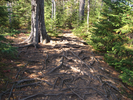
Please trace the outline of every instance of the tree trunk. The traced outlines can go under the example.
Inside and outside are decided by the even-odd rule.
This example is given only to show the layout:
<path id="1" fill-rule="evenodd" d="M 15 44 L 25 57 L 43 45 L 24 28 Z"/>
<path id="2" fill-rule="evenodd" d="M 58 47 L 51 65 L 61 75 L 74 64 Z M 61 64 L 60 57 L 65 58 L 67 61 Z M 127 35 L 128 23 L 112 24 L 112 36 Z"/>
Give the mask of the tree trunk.
<path id="1" fill-rule="evenodd" d="M 83 22 L 84 18 L 84 12 L 85 0 L 80 0 L 79 4 L 80 2 L 79 9 L 79 17 L 81 22 Z"/>
<path id="2" fill-rule="evenodd" d="M 88 4 L 87 11 L 87 24 L 89 28 L 89 19 L 90 7 L 90 0 L 88 0 Z"/>
<path id="3" fill-rule="evenodd" d="M 39 0 L 31 0 L 32 9 L 31 22 L 31 32 L 29 42 L 33 43 L 36 47 L 38 44 L 38 6 Z"/>
<path id="4" fill-rule="evenodd" d="M 54 0 L 52 0 L 52 12 L 51 17 L 53 20 L 54 10 Z"/>
<path id="5" fill-rule="evenodd" d="M 54 1 L 54 20 L 56 17 L 56 4 L 55 0 Z"/>
<path id="6" fill-rule="evenodd" d="M 56 4 L 55 0 L 52 0 L 52 13 L 51 18 L 53 19 L 54 18 L 55 20 L 56 16 Z"/>
<path id="7" fill-rule="evenodd" d="M 39 4 L 39 17 L 38 15 L 39 19 L 39 39 L 40 37 L 39 42 L 40 42 L 44 44 L 50 42 L 50 39 L 48 35 L 47 34 L 45 25 L 44 14 L 44 0 L 38 0 L 40 1 Z"/>
<path id="8" fill-rule="evenodd" d="M 7 2 L 7 8 L 9 15 L 8 13 L 9 17 L 8 15 L 9 18 L 9 22 L 11 28 L 11 22 L 12 22 L 11 18 L 12 12 L 12 6 L 10 2 Z"/>
<path id="9" fill-rule="evenodd" d="M 27 41 L 25 42 L 30 43 L 34 45 L 35 46 L 37 46 L 39 42 L 44 43 L 44 44 L 50 41 L 50 39 L 48 35 L 47 34 L 45 26 L 44 17 L 44 0 L 31 0 L 32 9 L 31 22 L 31 33 L 28 39 L 24 41 Z"/>

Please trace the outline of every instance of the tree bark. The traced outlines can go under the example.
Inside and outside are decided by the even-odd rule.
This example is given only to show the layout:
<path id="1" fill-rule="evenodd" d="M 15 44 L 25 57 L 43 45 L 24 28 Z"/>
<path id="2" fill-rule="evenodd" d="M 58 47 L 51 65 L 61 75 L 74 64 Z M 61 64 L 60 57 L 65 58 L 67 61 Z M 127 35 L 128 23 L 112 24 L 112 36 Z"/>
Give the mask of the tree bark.
<path id="1" fill-rule="evenodd" d="M 40 1 L 39 4 L 39 17 L 38 15 L 39 19 L 39 42 L 43 43 L 44 44 L 50 42 L 50 38 L 47 34 L 45 25 L 44 14 L 44 0 L 38 0 Z"/>
<path id="2" fill-rule="evenodd" d="M 39 0 L 31 0 L 32 9 L 31 22 L 31 35 L 29 36 L 31 36 L 29 40 L 29 42 L 32 42 L 36 47 L 38 44 L 38 6 Z"/>
<path id="3" fill-rule="evenodd" d="M 54 20 L 56 17 L 56 4 L 55 0 L 54 1 Z"/>
<path id="4" fill-rule="evenodd" d="M 34 46 L 38 46 L 39 41 L 40 42 L 44 44 L 50 41 L 50 39 L 48 35 L 47 34 L 45 26 L 44 17 L 44 0 L 31 0 L 32 9 L 31 22 L 31 33 L 28 39 L 23 42 L 25 42 L 33 44 Z"/>
<path id="5" fill-rule="evenodd" d="M 89 19 L 90 7 L 90 0 L 88 0 L 87 13 L 87 24 L 89 28 Z"/>
<path id="6" fill-rule="evenodd" d="M 79 19 L 82 23 L 84 19 L 84 12 L 85 0 L 80 0 L 79 4 L 80 2 L 79 7 L 79 18 L 81 19 Z"/>
<path id="7" fill-rule="evenodd" d="M 9 2 L 7 2 L 7 10 L 9 14 L 8 13 L 9 17 L 8 15 L 9 19 L 9 22 L 11 28 L 11 24 L 12 20 L 11 18 L 12 12 L 12 4 Z"/>
<path id="8" fill-rule="evenodd" d="M 54 2 L 53 4 L 54 0 L 52 0 L 52 12 L 51 17 L 53 20 L 54 10 Z"/>
<path id="9" fill-rule="evenodd" d="M 54 18 L 55 20 L 56 16 L 56 4 L 55 0 L 52 0 L 52 13 L 51 18 L 53 19 Z"/>

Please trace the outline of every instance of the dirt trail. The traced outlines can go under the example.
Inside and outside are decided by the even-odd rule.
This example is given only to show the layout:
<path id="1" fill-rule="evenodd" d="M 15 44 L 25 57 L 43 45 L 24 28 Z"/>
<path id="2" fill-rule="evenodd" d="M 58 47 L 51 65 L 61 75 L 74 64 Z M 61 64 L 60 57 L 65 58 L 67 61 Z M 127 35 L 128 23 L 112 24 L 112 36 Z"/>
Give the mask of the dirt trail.
<path id="1" fill-rule="evenodd" d="M 2 100 L 5 100 L 5 98 L 10 98 L 16 100 L 128 100 L 123 96 L 118 92 L 120 92 L 119 87 L 122 87 L 122 85 L 118 78 L 117 79 L 118 74 L 114 69 L 108 66 L 104 61 L 103 57 L 101 56 L 96 55 L 92 52 L 90 47 L 82 40 L 75 36 L 71 33 L 67 32 L 64 32 L 60 37 L 56 38 L 52 38 L 51 42 L 45 45 L 41 45 L 41 43 L 38 49 L 31 47 L 19 48 L 19 52 L 18 55 L 20 58 L 25 64 L 23 67 L 16 67 L 17 72 L 15 76 L 16 80 L 8 90 L 0 94 L 2 96 Z"/>

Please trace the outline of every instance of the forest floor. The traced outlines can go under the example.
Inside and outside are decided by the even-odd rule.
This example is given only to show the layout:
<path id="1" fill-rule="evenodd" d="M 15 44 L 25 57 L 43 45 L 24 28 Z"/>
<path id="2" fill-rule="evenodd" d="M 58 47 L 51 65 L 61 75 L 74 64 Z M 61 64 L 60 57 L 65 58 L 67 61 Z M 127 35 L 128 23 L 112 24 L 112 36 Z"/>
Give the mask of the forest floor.
<path id="1" fill-rule="evenodd" d="M 68 30 L 65 31 L 57 37 L 51 37 L 51 42 L 44 45 L 39 43 L 40 47 L 36 49 L 33 47 L 26 47 L 18 49 L 18 57 L 20 58 L 9 60 L 3 59 L 1 63 L 5 66 L 3 72 L 1 72 L 3 76 L 1 77 L 6 77 L 6 79 L 1 80 L 0 89 L 0 94 L 1 100 L 132 100 L 129 98 L 127 98 L 127 95 L 122 94 L 122 92 L 131 94 L 131 89 L 123 84 L 119 78 L 119 74 L 114 68 L 110 66 L 104 61 L 104 57 L 94 53 L 92 48 L 88 45 L 81 39 L 75 36 Z M 20 46 L 18 43 L 23 41 L 28 36 L 23 33 L 21 33 L 15 37 L 7 37 L 8 39 L 13 40 L 16 46 Z"/>

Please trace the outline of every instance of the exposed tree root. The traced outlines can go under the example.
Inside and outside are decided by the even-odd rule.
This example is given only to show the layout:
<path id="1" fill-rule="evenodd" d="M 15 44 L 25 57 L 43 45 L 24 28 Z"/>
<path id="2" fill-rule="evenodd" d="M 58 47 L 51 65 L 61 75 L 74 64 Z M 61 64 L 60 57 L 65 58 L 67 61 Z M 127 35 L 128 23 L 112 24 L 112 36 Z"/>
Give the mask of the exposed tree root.
<path id="1" fill-rule="evenodd" d="M 13 89 L 17 89 L 15 91 L 17 92 L 17 90 L 26 88 L 25 92 L 19 96 L 20 100 L 26 100 L 36 98 L 41 100 L 42 98 L 48 100 L 53 100 L 53 98 L 57 100 L 65 100 L 63 99 L 70 100 L 76 100 L 74 99 L 86 100 L 90 99 L 91 100 L 94 95 L 96 99 L 97 100 L 101 99 L 104 100 L 119 100 L 121 99 L 121 95 L 119 92 L 119 90 L 116 85 L 115 81 L 111 80 L 114 78 L 109 77 L 106 75 L 102 74 L 103 70 L 98 70 L 102 72 L 100 73 L 97 72 L 99 71 L 95 71 L 99 68 L 100 65 L 97 59 L 92 55 L 87 55 L 85 54 L 87 53 L 82 50 L 76 55 L 75 51 L 73 50 L 69 50 L 63 51 L 66 49 L 63 49 L 59 51 L 61 52 L 56 53 L 52 51 L 53 52 L 48 52 L 46 53 L 45 51 L 36 52 L 35 51 L 33 55 L 40 54 L 40 52 L 41 52 L 42 56 L 41 60 L 40 61 L 37 57 L 37 60 L 33 59 L 28 59 L 27 62 L 23 68 L 17 68 L 17 73 L 15 77 L 17 79 L 19 75 L 20 78 L 21 79 L 15 82 L 14 83 L 10 89 L 0 94 L 0 98 L 1 97 L 6 94 L 9 94 L 8 98 L 13 97 L 14 94 L 17 95 L 14 91 Z M 35 89 L 33 86 L 37 86 L 39 90 L 35 90 L 37 93 L 31 91 Z M 24 78 L 28 76 L 32 78 L 32 75 L 38 78 L 34 78 L 28 79 L 30 78 Z M 32 44 L 28 44 L 30 45 L 23 46 L 21 47 L 35 46 Z M 28 52 L 26 51 L 28 50 L 19 52 L 18 56 L 23 52 Z M 92 68 L 96 66 L 94 65 L 97 65 L 97 69 Z M 39 93 L 40 89 L 45 92 L 40 92 Z M 32 94 L 28 94 L 29 90 Z M 30 64 L 27 66 L 28 62 Z M 57 66 L 55 67 L 53 69 L 53 66 Z M 32 67 L 32 65 L 34 66 L 36 67 Z M 30 54 L 29 51 L 28 54 Z"/>
<path id="2" fill-rule="evenodd" d="M 36 46 L 33 44 L 29 44 L 27 45 L 19 46 L 17 47 L 22 48 L 32 46 Z"/>
<path id="3" fill-rule="evenodd" d="M 50 71 L 47 73 L 49 74 L 60 68 L 63 64 L 63 61 L 64 57 L 62 57 L 62 59 L 60 61 L 60 65 L 54 68 Z"/>
<path id="4" fill-rule="evenodd" d="M 36 83 L 32 83 L 23 85 L 19 85 L 14 88 L 22 88 L 30 86 L 36 86 L 42 82 L 34 82 Z"/>

